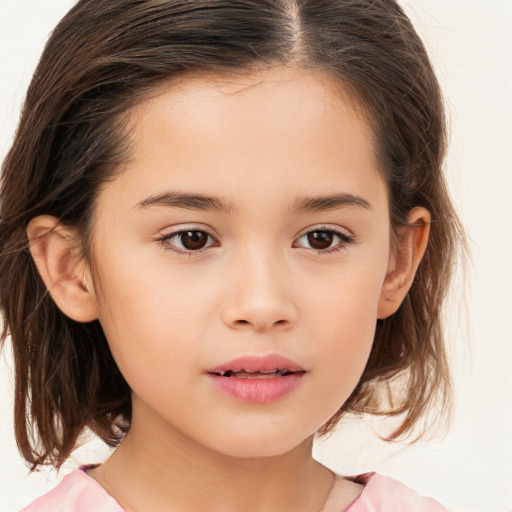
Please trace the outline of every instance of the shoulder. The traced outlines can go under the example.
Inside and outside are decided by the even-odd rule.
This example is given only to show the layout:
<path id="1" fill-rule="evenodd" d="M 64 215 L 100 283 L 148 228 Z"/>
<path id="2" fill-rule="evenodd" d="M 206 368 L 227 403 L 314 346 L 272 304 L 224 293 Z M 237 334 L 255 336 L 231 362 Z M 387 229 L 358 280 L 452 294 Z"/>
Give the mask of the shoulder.
<path id="1" fill-rule="evenodd" d="M 20 512 L 123 512 L 123 510 L 117 502 L 110 496 L 106 492 L 99 484 L 86 473 L 86 468 L 80 468 L 65 476 L 61 482 L 53 489 L 33 502 Z"/>
<path id="2" fill-rule="evenodd" d="M 448 512 L 448 510 L 434 499 L 420 496 L 416 492 L 397 480 L 374 473 L 370 473 L 356 477 L 352 480 L 364 484 L 364 488 L 361 494 L 352 504 L 347 510 L 347 512 L 366 512 L 370 511 L 379 512 Z"/>

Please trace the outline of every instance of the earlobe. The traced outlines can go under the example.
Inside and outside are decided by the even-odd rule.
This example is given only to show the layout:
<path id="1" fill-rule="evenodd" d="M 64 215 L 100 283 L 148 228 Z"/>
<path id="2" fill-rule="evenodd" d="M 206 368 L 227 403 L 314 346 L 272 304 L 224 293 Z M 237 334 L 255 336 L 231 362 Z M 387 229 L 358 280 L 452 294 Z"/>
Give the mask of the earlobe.
<path id="1" fill-rule="evenodd" d="M 399 229 L 397 246 L 391 257 L 386 277 L 384 282 L 378 307 L 378 319 L 384 319 L 395 313 L 406 296 L 413 283 L 416 272 L 426 250 L 430 228 L 431 217 L 429 212 L 424 207 L 417 207 L 410 211 L 408 218 L 409 225 Z"/>
<path id="2" fill-rule="evenodd" d="M 87 322 L 97 319 L 97 311 L 90 273 L 86 264 L 80 256 L 80 241 L 74 230 L 61 225 L 56 217 L 45 215 L 32 218 L 27 228 L 30 251 L 40 275 L 55 303 L 63 313 L 72 319 L 79 322 Z"/>

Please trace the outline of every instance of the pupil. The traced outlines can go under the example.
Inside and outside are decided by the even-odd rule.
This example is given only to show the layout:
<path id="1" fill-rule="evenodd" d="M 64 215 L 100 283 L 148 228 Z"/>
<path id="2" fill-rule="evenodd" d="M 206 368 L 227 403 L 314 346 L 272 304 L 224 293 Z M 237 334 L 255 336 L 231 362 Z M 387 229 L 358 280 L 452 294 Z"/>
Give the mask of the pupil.
<path id="1" fill-rule="evenodd" d="M 324 249 L 328 248 L 332 245 L 333 239 L 333 234 L 329 232 L 325 231 L 315 231 L 308 234 L 308 241 L 312 248 L 317 249 Z"/>
<path id="2" fill-rule="evenodd" d="M 207 236 L 204 232 L 200 231 L 188 231 L 181 234 L 181 241 L 183 245 L 186 249 L 193 250 L 197 250 L 203 248 L 206 244 L 207 240 Z"/>

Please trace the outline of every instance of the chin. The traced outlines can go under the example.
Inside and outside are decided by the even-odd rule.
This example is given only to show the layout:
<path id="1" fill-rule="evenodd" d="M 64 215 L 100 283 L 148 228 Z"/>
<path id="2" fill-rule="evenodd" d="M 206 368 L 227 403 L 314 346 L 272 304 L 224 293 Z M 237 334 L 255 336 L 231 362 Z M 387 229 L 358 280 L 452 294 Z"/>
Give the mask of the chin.
<path id="1" fill-rule="evenodd" d="M 251 446 L 246 445 L 235 446 L 232 444 L 224 450 L 221 450 L 223 454 L 229 457 L 243 459 L 272 458 L 281 456 L 292 451 L 297 448 L 298 444 L 289 444 L 285 446 L 281 445 L 271 446 L 263 446 L 264 443 L 256 442 Z"/>
<path id="2" fill-rule="evenodd" d="M 210 437 L 211 448 L 230 457 L 239 458 L 267 458 L 280 456 L 292 451 L 300 445 L 307 441 L 312 440 L 313 434 L 294 435 L 284 428 L 274 430 L 267 427 L 267 429 L 254 430 L 251 432 L 230 431 L 228 436 L 222 439 L 218 438 L 216 443 L 212 437 Z"/>

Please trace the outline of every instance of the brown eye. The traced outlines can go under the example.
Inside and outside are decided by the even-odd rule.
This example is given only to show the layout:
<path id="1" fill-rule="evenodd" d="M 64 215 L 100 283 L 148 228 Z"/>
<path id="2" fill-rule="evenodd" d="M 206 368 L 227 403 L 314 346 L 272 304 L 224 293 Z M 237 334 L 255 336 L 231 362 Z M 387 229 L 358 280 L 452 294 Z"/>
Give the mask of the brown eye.
<path id="1" fill-rule="evenodd" d="M 325 254 L 339 251 L 345 248 L 354 241 L 354 237 L 338 229 L 318 228 L 320 229 L 314 229 L 304 234 L 294 242 L 293 247 L 297 247 L 309 249 Z"/>
<path id="2" fill-rule="evenodd" d="M 191 251 L 203 249 L 208 243 L 209 235 L 202 231 L 185 231 L 178 234 L 178 238 L 179 238 L 184 249 L 191 250 Z"/>
<path id="3" fill-rule="evenodd" d="M 334 238 L 334 233 L 329 231 L 312 231 L 307 234 L 307 239 L 310 246 L 314 249 L 319 250 L 323 250 L 328 248 L 332 245 Z"/>
<path id="4" fill-rule="evenodd" d="M 199 252 L 210 247 L 218 245 L 216 241 L 207 231 L 189 229 L 191 230 L 181 230 L 162 237 L 158 241 L 164 248 L 172 250 L 179 253 L 186 253 Z"/>

